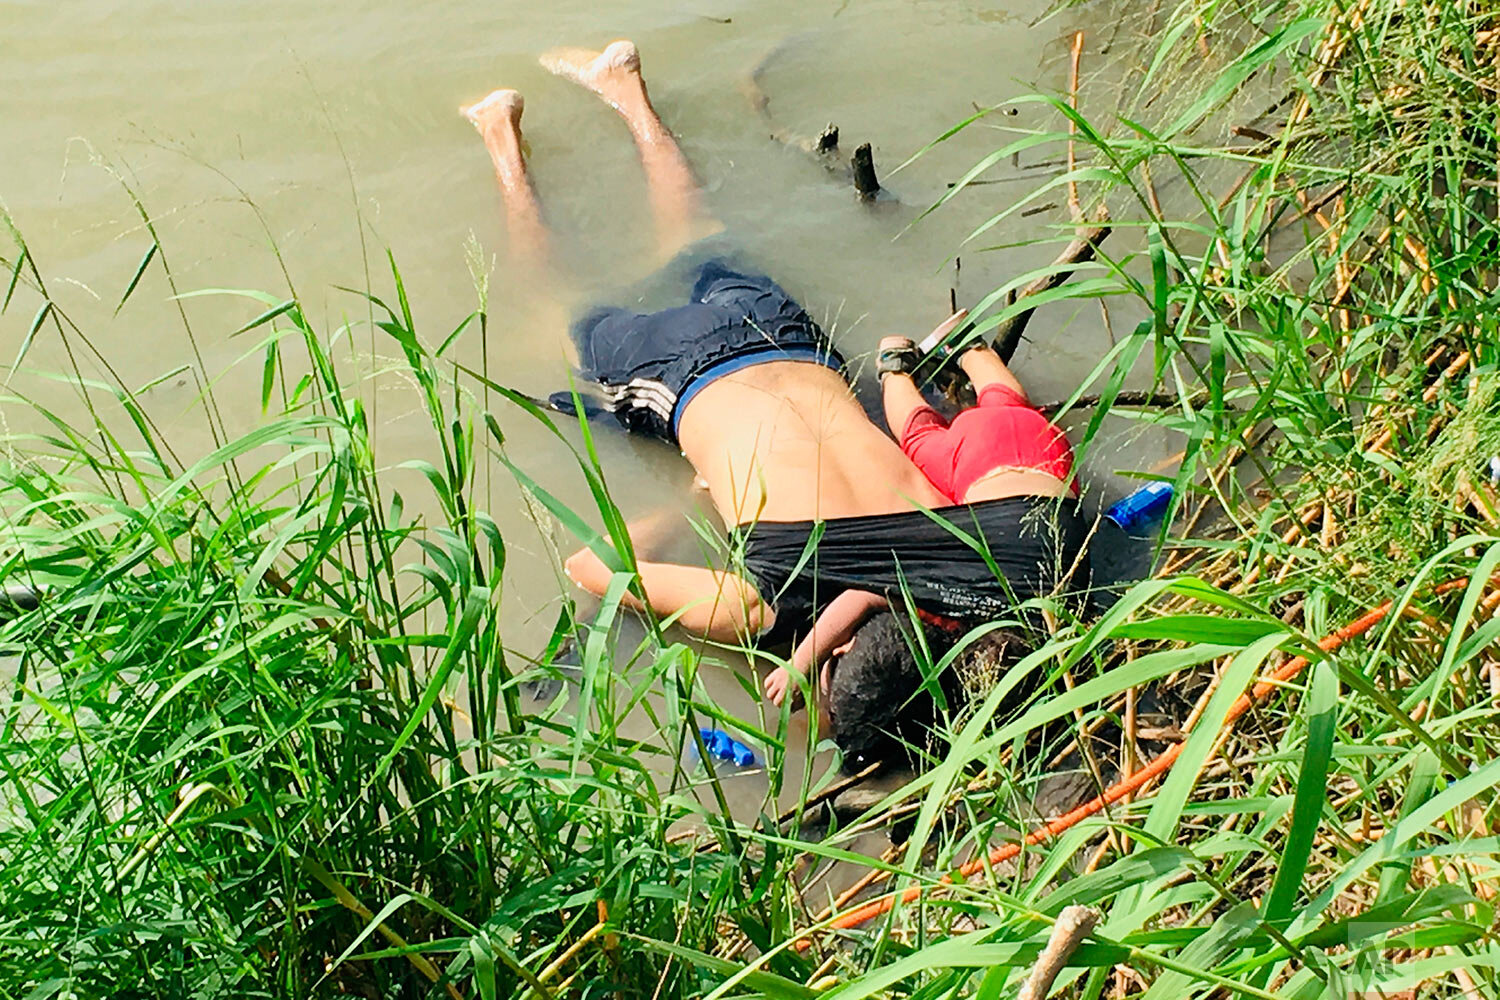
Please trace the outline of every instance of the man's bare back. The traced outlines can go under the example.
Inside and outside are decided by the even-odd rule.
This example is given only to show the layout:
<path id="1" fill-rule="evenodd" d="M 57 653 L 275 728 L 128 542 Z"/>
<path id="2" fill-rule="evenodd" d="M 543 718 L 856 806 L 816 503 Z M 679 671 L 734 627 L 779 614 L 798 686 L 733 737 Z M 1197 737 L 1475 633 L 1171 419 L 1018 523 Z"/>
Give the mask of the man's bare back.
<path id="1" fill-rule="evenodd" d="M 707 484 L 715 504 L 727 523 L 806 521 L 913 510 L 915 504 L 933 509 L 947 502 L 892 441 L 870 421 L 841 376 L 827 366 L 798 362 L 771 362 L 750 367 L 713 381 L 692 399 L 680 418 L 679 441 L 684 453 Z"/>

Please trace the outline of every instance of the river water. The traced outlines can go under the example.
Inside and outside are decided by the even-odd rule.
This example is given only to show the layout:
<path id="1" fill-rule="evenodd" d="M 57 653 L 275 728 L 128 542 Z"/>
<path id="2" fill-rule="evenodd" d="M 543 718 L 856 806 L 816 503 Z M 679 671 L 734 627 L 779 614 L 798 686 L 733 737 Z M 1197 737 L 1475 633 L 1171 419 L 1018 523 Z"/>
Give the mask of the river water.
<path id="1" fill-rule="evenodd" d="M 654 100 L 703 182 L 710 206 L 754 256 L 829 326 L 847 357 L 866 356 L 885 333 L 923 334 L 947 314 L 951 288 L 962 305 L 1052 258 L 1056 245 L 979 251 L 979 244 L 1017 244 L 1061 231 L 1062 208 L 1012 220 L 951 259 L 974 227 L 1052 174 L 1035 153 L 998 164 L 987 179 L 926 219 L 916 218 L 980 157 L 1009 140 L 1003 127 L 1057 127 L 1043 107 L 1029 103 L 960 134 L 893 176 L 892 169 L 971 112 L 1036 88 L 1059 93 L 1066 85 L 1071 32 L 1086 30 L 1085 89 L 1118 29 L 1102 5 L 1047 18 L 1039 0 L 625 0 L 621 3 L 456 1 L 436 6 L 377 0 L 340 4 L 78 0 L 63 4 L 0 2 L 0 108 L 7 148 L 0 160 L 0 199 L 26 238 L 54 294 L 130 386 L 144 385 L 195 360 L 160 270 L 153 266 L 118 317 L 111 314 L 149 241 L 121 184 L 126 180 L 152 212 L 179 288 L 254 288 L 287 294 L 274 244 L 310 319 L 328 329 L 365 317 L 361 302 L 338 285 L 389 290 L 384 248 L 398 260 L 422 335 L 434 346 L 475 306 L 473 259 L 489 275 L 492 328 L 483 351 L 472 334 L 457 350 L 502 382 L 539 395 L 567 386 L 560 315 L 505 269 L 505 235 L 491 166 L 476 133 L 455 109 L 502 85 L 524 92 L 531 166 L 578 304 L 641 276 L 651 232 L 641 175 L 623 124 L 595 98 L 541 70 L 536 55 L 556 44 L 599 46 L 624 35 L 638 42 Z M 534 653 L 550 633 L 564 588 L 553 549 L 571 541 L 533 511 L 506 473 L 492 469 L 490 508 L 510 544 L 505 591 L 510 645 Z M 1038 313 L 1014 364 L 1036 400 L 1064 399 L 1110 344 L 1097 307 L 1060 304 Z M 259 363 L 234 364 L 251 345 L 228 334 L 265 307 L 248 299 L 192 298 L 185 305 L 230 433 L 245 432 L 259 420 Z M 631 517 L 664 507 L 697 512 L 689 467 L 671 448 L 600 430 L 601 457 L 616 499 Z M 829 121 L 841 127 L 845 152 L 866 141 L 895 200 L 873 209 L 856 202 L 843 178 L 768 135 L 773 128 L 811 136 Z M 591 507 L 582 479 L 555 440 L 496 401 L 512 460 L 579 511 Z M 385 465 L 428 457 L 429 435 L 410 384 L 389 375 L 375 380 L 377 454 Z M 1091 496 L 1102 503 L 1129 488 L 1115 470 L 1151 467 L 1175 445 L 1123 420 L 1082 461 Z M 151 389 L 148 402 L 184 456 L 211 446 L 191 372 L 180 372 Z M 709 669 L 710 685 L 731 712 L 757 712 L 727 664 Z M 37 304 L 21 295 L 0 321 L 6 351 L 19 344 Z M 369 373 L 396 348 L 359 331 L 347 363 Z M 31 371 L 64 369 L 64 354 L 44 331 L 25 361 Z M 16 385 L 68 410 L 77 400 L 65 390 L 21 374 Z M 753 111 L 742 86 L 757 66 L 771 122 Z M 760 794 L 748 780 L 742 802 Z"/>

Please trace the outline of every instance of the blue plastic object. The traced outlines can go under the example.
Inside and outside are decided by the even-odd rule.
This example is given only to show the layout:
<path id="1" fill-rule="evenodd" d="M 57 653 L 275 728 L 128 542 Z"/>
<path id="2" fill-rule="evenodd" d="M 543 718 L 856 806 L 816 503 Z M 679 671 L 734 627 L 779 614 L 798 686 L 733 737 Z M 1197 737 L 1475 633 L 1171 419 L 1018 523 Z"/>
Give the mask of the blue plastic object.
<path id="1" fill-rule="evenodd" d="M 756 762 L 755 752 L 744 744 L 734 739 L 722 730 L 706 728 L 700 730 L 700 736 L 708 753 L 717 759 L 743 767 L 753 766 Z"/>
<path id="2" fill-rule="evenodd" d="M 1104 515 L 1128 533 L 1147 526 L 1162 516 L 1171 502 L 1173 491 L 1171 484 L 1158 481 L 1149 483 L 1110 506 Z"/>

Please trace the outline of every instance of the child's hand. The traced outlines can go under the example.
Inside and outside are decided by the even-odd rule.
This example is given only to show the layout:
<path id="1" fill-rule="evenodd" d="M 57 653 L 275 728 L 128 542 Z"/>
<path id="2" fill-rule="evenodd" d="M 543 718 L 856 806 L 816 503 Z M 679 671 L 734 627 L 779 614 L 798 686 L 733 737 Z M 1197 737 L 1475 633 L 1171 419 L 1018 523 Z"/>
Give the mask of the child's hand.
<path id="1" fill-rule="evenodd" d="M 785 668 L 778 668 L 767 675 L 763 683 L 763 690 L 767 698 L 778 708 L 782 705 L 793 680 L 790 671 Z"/>

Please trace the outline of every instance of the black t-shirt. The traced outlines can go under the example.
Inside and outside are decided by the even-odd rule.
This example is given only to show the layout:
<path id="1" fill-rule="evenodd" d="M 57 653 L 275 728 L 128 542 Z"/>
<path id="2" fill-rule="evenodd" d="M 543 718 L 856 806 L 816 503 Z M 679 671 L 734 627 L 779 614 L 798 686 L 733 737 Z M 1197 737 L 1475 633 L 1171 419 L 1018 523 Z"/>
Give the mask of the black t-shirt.
<path id="1" fill-rule="evenodd" d="M 743 543 L 743 562 L 762 598 L 777 611 L 773 638 L 788 638 L 807 629 L 820 609 L 844 590 L 855 589 L 882 594 L 895 605 L 903 603 L 903 585 L 918 610 L 963 622 L 982 622 L 1002 617 L 1022 601 L 1059 592 L 1077 592 L 1088 588 L 1090 571 L 1085 545 L 1089 527 L 1074 498 L 1021 496 L 933 510 L 798 522 L 760 522 L 733 529 Z"/>

